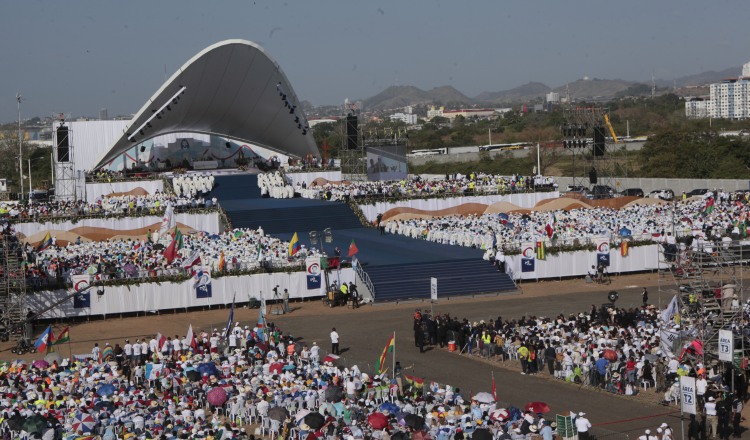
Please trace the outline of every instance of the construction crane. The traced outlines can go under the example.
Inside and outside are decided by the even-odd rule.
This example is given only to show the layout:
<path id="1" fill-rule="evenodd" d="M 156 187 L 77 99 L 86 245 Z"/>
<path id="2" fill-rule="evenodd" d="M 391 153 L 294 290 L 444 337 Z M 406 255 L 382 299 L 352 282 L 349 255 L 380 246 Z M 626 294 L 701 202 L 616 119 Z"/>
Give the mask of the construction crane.
<path id="1" fill-rule="evenodd" d="M 608 114 L 604 113 L 604 121 L 613 139 L 614 143 L 618 143 L 618 139 L 612 126 L 609 119 Z"/>

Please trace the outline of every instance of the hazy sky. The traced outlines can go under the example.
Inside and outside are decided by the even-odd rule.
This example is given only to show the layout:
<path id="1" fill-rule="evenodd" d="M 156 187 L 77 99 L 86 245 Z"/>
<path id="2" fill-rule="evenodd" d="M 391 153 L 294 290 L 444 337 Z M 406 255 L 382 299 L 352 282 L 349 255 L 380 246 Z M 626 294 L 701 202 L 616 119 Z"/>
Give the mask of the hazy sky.
<path id="1" fill-rule="evenodd" d="M 22 118 L 64 112 L 79 116 L 97 116 L 100 108 L 107 107 L 110 115 L 135 113 L 166 78 L 194 54 L 217 41 L 232 38 L 249 39 L 263 46 L 281 65 L 300 98 L 319 105 L 369 97 L 391 85 L 414 85 L 424 89 L 450 84 L 469 96 L 512 88 L 534 80 L 555 87 L 583 77 L 650 81 L 652 73 L 663 80 L 710 70 L 719 70 L 749 62 L 750 6 L 747 0 L 727 1 L 712 0 L 544 1 L 499 0 L 427 1 L 408 0 L 385 1 L 265 0 L 247 1 L 23 1 L 4 1 L 0 22 L 0 122 L 16 120 L 16 92 L 23 93 Z"/>

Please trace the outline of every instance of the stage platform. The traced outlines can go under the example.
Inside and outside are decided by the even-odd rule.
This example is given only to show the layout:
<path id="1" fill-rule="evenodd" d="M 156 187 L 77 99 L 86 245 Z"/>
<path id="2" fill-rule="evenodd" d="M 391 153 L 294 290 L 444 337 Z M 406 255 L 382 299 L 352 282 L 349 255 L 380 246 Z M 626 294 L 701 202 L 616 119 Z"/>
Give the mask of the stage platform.
<path id="1" fill-rule="evenodd" d="M 335 247 L 339 247 L 343 261 L 350 260 L 347 253 L 352 240 L 359 250 L 357 257 L 364 270 L 370 275 L 376 290 L 376 301 L 394 301 L 419 298 L 430 298 L 430 277 L 438 277 L 438 291 L 441 296 L 453 296 L 514 291 L 516 286 L 507 274 L 496 271 L 490 263 L 482 260 L 483 250 L 444 245 L 397 235 L 381 235 L 378 229 L 364 227 L 352 210 L 344 203 L 304 199 L 277 199 L 261 198 L 256 175 L 218 176 L 211 195 L 217 198 L 235 227 L 256 229 L 260 226 L 267 233 L 289 241 L 296 231 L 301 243 L 308 247 L 319 245 L 310 243 L 309 232 L 332 228 L 333 244 L 322 244 L 327 255 L 333 255 Z"/>

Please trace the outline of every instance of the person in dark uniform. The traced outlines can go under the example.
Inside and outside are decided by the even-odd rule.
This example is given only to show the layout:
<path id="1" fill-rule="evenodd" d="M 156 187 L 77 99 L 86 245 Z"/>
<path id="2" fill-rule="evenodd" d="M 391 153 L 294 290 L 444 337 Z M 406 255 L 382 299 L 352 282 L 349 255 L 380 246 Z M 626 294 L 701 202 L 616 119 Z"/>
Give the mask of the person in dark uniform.
<path id="1" fill-rule="evenodd" d="M 646 287 L 644 287 L 642 293 L 641 292 L 642 300 L 642 306 L 645 307 L 648 305 L 648 292 Z"/>
<path id="2" fill-rule="evenodd" d="M 420 322 L 415 326 L 415 335 L 416 343 L 419 348 L 420 353 L 424 353 L 425 337 L 425 327 L 424 323 Z"/>

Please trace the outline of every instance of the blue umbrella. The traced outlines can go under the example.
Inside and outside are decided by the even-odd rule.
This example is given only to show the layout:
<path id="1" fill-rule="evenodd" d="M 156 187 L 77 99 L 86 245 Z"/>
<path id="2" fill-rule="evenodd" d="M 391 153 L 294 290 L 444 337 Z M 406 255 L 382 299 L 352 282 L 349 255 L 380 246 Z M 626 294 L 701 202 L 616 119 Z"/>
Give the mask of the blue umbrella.
<path id="1" fill-rule="evenodd" d="M 204 374 L 209 376 L 214 375 L 218 377 L 220 375 L 219 371 L 214 363 L 203 363 L 198 366 L 198 370 L 202 376 Z"/>
<path id="2" fill-rule="evenodd" d="M 516 226 L 513 223 L 509 222 L 508 221 L 505 225 L 507 228 L 512 229 Z"/>
<path id="3" fill-rule="evenodd" d="M 211 236 L 210 234 L 208 238 L 212 240 L 216 240 L 220 239 L 220 236 L 216 234 L 212 234 Z"/>
<path id="4" fill-rule="evenodd" d="M 624 227 L 619 230 L 619 235 L 624 237 L 631 236 L 632 234 L 631 230 L 630 230 L 627 228 Z"/>
<path id="5" fill-rule="evenodd" d="M 396 414 L 398 411 L 398 406 L 391 402 L 384 402 L 379 406 L 380 411 L 387 411 L 391 414 Z"/>
<path id="6" fill-rule="evenodd" d="M 101 396 L 108 396 L 114 394 L 115 390 L 114 386 L 110 384 L 104 384 L 98 388 L 97 393 Z"/>
<path id="7" fill-rule="evenodd" d="M 506 213 L 499 213 L 498 216 L 499 220 L 500 219 L 508 220 L 509 218 L 508 214 Z"/>

